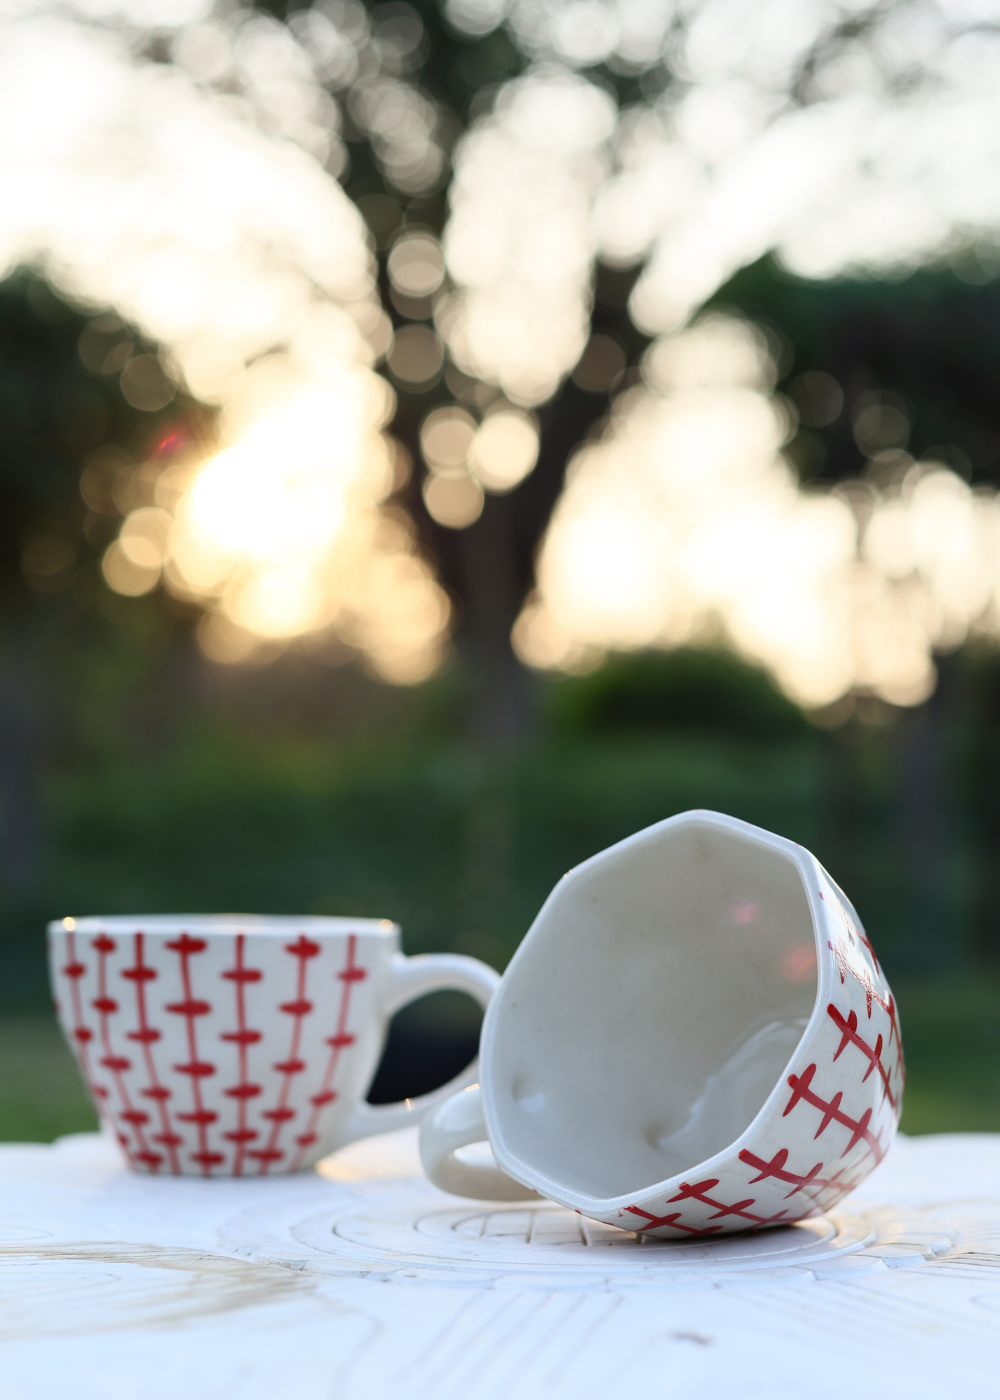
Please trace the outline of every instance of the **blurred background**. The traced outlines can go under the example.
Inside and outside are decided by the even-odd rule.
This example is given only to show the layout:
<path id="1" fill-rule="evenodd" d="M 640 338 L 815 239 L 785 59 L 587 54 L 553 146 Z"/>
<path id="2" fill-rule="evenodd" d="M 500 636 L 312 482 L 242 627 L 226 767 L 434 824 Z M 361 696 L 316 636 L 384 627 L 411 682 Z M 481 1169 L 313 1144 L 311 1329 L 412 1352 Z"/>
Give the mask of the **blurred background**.
<path id="1" fill-rule="evenodd" d="M 988 0 L 341 0 L 246 6 L 235 0 L 3 0 L 0 25 L 0 1137 L 46 1139 L 94 1122 L 48 1007 L 43 928 L 65 914 L 240 910 L 370 915 L 400 920 L 408 952 L 455 949 L 504 967 L 552 884 L 572 865 L 643 826 L 696 805 L 732 813 L 808 845 L 853 897 L 898 995 L 910 1071 L 904 1129 L 1000 1129 L 1000 6 Z M 463 999 L 439 996 L 397 1017 L 373 1098 L 395 1098 L 439 1083 L 473 1053 L 477 1021 Z"/>

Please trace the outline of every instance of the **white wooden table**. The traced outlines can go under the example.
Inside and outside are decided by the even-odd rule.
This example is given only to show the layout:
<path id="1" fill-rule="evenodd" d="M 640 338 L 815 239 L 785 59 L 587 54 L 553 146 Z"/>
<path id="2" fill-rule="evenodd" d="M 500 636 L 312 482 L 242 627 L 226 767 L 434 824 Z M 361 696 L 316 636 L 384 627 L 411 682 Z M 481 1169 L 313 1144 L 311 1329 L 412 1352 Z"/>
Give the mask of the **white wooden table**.
<path id="1" fill-rule="evenodd" d="M 321 1173 L 259 1181 L 139 1178 L 123 1168 L 114 1146 L 96 1135 L 0 1148 L 0 1393 L 4 1400 L 465 1400 L 619 1400 L 889 1397 L 996 1397 L 1000 1392 L 1000 1136 L 970 1135 L 900 1140 L 865 1186 L 828 1219 L 752 1236 L 681 1244 L 645 1241 L 588 1222 L 551 1204 L 482 1205 L 441 1194 L 418 1175 L 414 1135 L 410 1131 L 352 1147 L 323 1164 Z"/>

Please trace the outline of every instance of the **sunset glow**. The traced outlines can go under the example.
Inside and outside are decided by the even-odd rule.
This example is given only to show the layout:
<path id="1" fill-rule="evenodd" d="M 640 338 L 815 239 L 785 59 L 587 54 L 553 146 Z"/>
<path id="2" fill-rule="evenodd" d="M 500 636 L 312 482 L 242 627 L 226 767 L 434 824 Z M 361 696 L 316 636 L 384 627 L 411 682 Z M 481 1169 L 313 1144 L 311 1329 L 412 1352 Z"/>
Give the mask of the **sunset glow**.
<path id="1" fill-rule="evenodd" d="M 430 675 L 447 651 L 451 609 L 402 506 L 386 504 L 410 468 L 388 436 L 397 393 L 438 395 L 418 421 L 426 475 L 419 488 L 432 521 L 461 531 L 536 470 L 543 407 L 569 375 L 589 394 L 623 384 L 605 428 L 576 452 L 539 558 L 537 586 L 516 627 L 516 648 L 531 665 L 584 668 L 611 649 L 723 639 L 768 667 L 793 697 L 816 708 L 855 688 L 904 705 L 919 702 L 934 684 L 933 651 L 997 629 L 998 503 L 940 463 L 881 458 L 876 438 L 893 410 L 873 402 L 864 482 L 806 492 L 781 454 L 795 416 L 772 392 L 773 369 L 761 336 L 735 320 L 689 321 L 732 272 L 770 249 L 803 275 L 907 269 L 929 259 L 962 259 L 963 277 L 993 275 L 1000 214 L 992 173 L 1000 156 L 1000 53 L 960 7 L 931 0 L 879 9 L 863 37 L 839 30 L 816 0 L 763 0 L 751 28 L 734 0 L 698 0 L 675 25 L 673 9 L 632 0 L 447 0 L 448 23 L 474 37 L 504 24 L 528 66 L 485 98 L 452 148 L 453 119 L 418 82 L 423 24 L 400 9 L 313 5 L 282 23 L 259 12 L 195 1 L 85 0 L 58 7 L 39 0 L 0 15 L 0 270 L 33 264 L 92 318 L 79 343 L 88 370 L 114 378 L 134 411 L 160 413 L 183 391 L 219 411 L 216 436 L 107 477 L 124 522 L 101 567 L 111 589 L 136 597 L 162 586 L 206 610 L 197 635 L 216 660 L 260 660 L 295 642 L 361 656 L 382 676 L 406 682 Z M 373 237 L 339 183 L 351 160 L 341 129 L 363 133 L 396 207 L 444 192 L 447 214 L 440 236 L 414 216 L 382 243 L 397 330 L 379 301 Z M 635 325 L 655 338 L 637 380 L 621 340 L 591 331 L 595 263 L 640 270 L 628 307 Z M 645 82 L 626 109 L 587 72 L 597 62 L 632 75 L 683 74 L 683 81 Z M 146 338 L 136 351 L 122 327 Z"/>
<path id="2" fill-rule="evenodd" d="M 578 452 L 539 556 L 537 593 L 528 603 L 514 632 L 521 658 L 538 667 L 592 668 L 612 649 L 724 642 L 771 671 L 784 690 L 808 708 L 822 708 L 855 689 L 904 706 L 926 699 L 934 684 L 933 650 L 957 647 L 971 634 L 1000 636 L 1000 500 L 992 489 L 975 491 L 941 463 L 915 462 L 903 452 L 875 454 L 867 480 L 820 491 L 802 490 L 780 451 L 790 429 L 788 406 L 770 396 L 773 371 L 763 337 L 740 321 L 714 316 L 653 345 L 646 359 L 646 384 L 620 396 L 604 439 Z"/>

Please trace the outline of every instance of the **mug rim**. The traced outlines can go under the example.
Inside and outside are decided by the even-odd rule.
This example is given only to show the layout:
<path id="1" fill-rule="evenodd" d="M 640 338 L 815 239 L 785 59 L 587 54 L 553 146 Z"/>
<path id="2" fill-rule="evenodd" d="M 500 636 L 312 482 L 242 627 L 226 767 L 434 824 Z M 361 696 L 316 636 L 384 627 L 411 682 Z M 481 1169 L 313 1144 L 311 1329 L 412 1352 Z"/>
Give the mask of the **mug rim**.
<path id="1" fill-rule="evenodd" d="M 268 915 L 225 913 L 221 914 L 158 914 L 67 917 L 49 922 L 47 929 L 50 934 L 73 932 L 83 934 L 114 933 L 122 936 L 140 932 L 148 936 L 169 935 L 187 932 L 205 936 L 242 934 L 251 937 L 287 936 L 305 932 L 315 936 L 361 933 L 397 938 L 401 933 L 400 925 L 390 920 L 365 917 L 310 915 Z"/>
<path id="2" fill-rule="evenodd" d="M 831 959 L 827 957 L 816 905 L 807 876 L 825 875 L 817 859 L 800 844 L 742 820 L 707 809 L 693 809 L 653 824 L 594 855 L 568 871 L 552 890 L 512 958 L 508 968 L 521 958 L 538 924 L 568 878 L 614 860 L 619 854 L 667 829 L 678 826 L 704 826 L 725 829 L 791 858 L 804 887 L 817 954 L 816 996 L 808 1020 L 788 1060 L 766 1100 L 741 1134 L 718 1152 L 683 1171 L 613 1197 L 596 1197 L 570 1188 L 550 1176 L 530 1168 L 507 1147 L 497 1129 L 489 1070 L 496 1025 L 508 983 L 505 975 L 484 1016 L 480 1042 L 480 1078 L 481 1100 L 491 1148 L 499 1166 L 510 1176 L 545 1196 L 586 1214 L 619 1210 L 635 1201 L 667 1191 L 695 1173 L 725 1166 L 754 1136 L 758 1124 L 773 1112 L 785 1089 L 786 1073 L 805 1043 L 823 1020 L 823 1008 L 830 997 Z"/>

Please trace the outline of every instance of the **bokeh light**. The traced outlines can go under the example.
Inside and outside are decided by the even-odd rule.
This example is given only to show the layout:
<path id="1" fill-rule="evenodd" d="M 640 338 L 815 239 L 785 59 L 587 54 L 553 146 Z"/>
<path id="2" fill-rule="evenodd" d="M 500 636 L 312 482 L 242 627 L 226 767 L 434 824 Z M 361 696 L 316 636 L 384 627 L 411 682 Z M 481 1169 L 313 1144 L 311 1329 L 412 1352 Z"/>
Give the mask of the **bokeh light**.
<path id="1" fill-rule="evenodd" d="M 408 232 L 394 243 L 387 261 L 387 270 L 394 288 L 408 298 L 418 299 L 431 296 L 443 284 L 445 273 L 444 260 L 440 245 L 434 236 L 426 232 Z"/>
<path id="2" fill-rule="evenodd" d="M 366 372 L 360 367 L 308 381 L 292 360 L 274 355 L 247 371 L 222 420 L 229 440 L 224 449 L 195 467 L 174 505 L 164 564 L 168 586 L 181 595 L 211 602 L 213 617 L 201 639 L 213 656 L 240 660 L 253 653 L 252 638 L 275 642 L 334 630 L 343 641 L 362 650 L 379 673 L 395 681 L 420 680 L 436 667 L 446 636 L 450 608 L 428 565 L 416 555 L 412 528 L 397 516 L 383 514 L 379 505 L 394 488 L 394 455 L 374 422 Z M 141 510 L 125 519 L 122 543 L 131 527 L 149 532 L 150 516 Z"/>
<path id="3" fill-rule="evenodd" d="M 532 414 L 510 408 L 497 408 L 489 413 L 477 430 L 469 447 L 469 463 L 476 478 L 486 490 L 496 494 L 504 494 L 515 488 L 532 472 L 538 459 L 539 439 L 537 423 Z"/>
<path id="4" fill-rule="evenodd" d="M 521 657 L 533 666 L 587 669 L 609 650 L 721 641 L 768 668 L 787 692 L 808 708 L 828 707 L 851 690 L 869 693 L 893 704 L 912 705 L 926 698 L 935 683 L 934 651 L 955 648 L 972 635 L 1000 636 L 1000 499 L 992 489 L 972 489 L 945 464 L 915 461 L 900 449 L 875 451 L 866 479 L 825 490 L 803 490 L 780 450 L 791 429 L 787 407 L 771 395 L 774 373 L 765 338 L 744 322 L 716 315 L 652 345 L 645 363 L 646 382 L 619 395 L 607 432 L 576 455 L 539 558 L 537 594 L 529 600 L 514 633 Z"/>
<path id="5" fill-rule="evenodd" d="M 387 363 L 394 378 L 402 385 L 411 389 L 420 390 L 428 388 L 436 382 L 441 374 L 444 362 L 444 352 L 440 341 L 433 331 L 423 325 L 404 325 L 394 336 L 387 355 Z"/>
<path id="6" fill-rule="evenodd" d="M 438 665 L 447 637 L 449 606 L 405 518 L 382 507 L 394 487 L 395 454 L 383 431 L 393 409 L 392 391 L 370 368 L 392 345 L 391 327 L 377 297 L 372 257 L 361 217 L 328 173 L 342 165 L 335 108 L 318 71 L 348 70 L 344 52 L 374 52 L 375 35 L 364 9 L 344 3 L 340 28 L 316 11 L 296 32 L 264 16 L 236 10 L 225 19 L 208 18 L 206 7 L 87 6 L 85 13 L 25 11 L 0 18 L 0 164 L 6 195 L 0 222 L 0 270 L 38 259 L 57 288 L 93 313 L 78 346 L 87 368 L 118 379 L 125 401 L 143 412 L 162 411 L 180 386 L 220 410 L 217 449 L 179 455 L 171 449 L 139 466 L 98 451 L 85 464 L 80 490 L 97 514 L 123 513 L 121 532 L 102 557 L 103 577 L 115 592 L 138 597 L 159 585 L 209 610 L 198 639 L 216 660 L 242 660 L 297 640 L 333 635 L 390 680 L 418 681 Z M 408 190 L 425 188 L 417 168 L 441 170 L 434 105 L 414 91 L 404 96 L 407 44 L 422 42 L 419 22 L 385 12 L 384 63 L 370 77 L 392 97 L 391 109 L 368 112 L 374 97 L 357 94 L 358 117 L 381 125 L 380 150 Z M 403 333 L 396 361 L 400 378 L 432 379 L 440 368 L 440 347 L 426 329 L 419 354 Z M 121 18 L 171 41 L 175 66 L 142 60 L 120 26 Z M 55 574 L 34 544 L 24 564 L 40 580 Z M 127 327 L 161 347 L 158 357 L 137 345 Z"/>
<path id="7" fill-rule="evenodd" d="M 429 475 L 422 488 L 424 502 L 430 516 L 440 524 L 451 529 L 463 529 L 473 524 L 481 515 L 484 504 L 484 496 L 481 486 L 466 471 L 448 471 Z"/>
<path id="8" fill-rule="evenodd" d="M 457 407 L 434 409 L 425 419 L 420 429 L 420 441 L 422 453 L 430 471 L 461 469 L 466 465 L 471 447 L 476 434 L 476 423 L 469 413 Z"/>
<path id="9" fill-rule="evenodd" d="M 520 652 L 537 664 L 583 666 L 608 647 L 727 636 L 810 706 L 854 686 L 908 704 L 933 684 L 932 651 L 993 625 L 993 496 L 969 489 L 947 466 L 910 461 L 907 407 L 882 390 L 851 399 L 849 428 L 871 468 L 863 483 L 804 493 L 780 452 L 793 421 L 821 428 L 846 412 L 842 388 L 826 374 L 805 372 L 776 400 L 767 346 L 749 327 L 713 319 L 681 329 L 733 271 L 771 249 L 800 274 L 901 270 L 936 256 L 979 278 L 995 273 L 1000 207 L 991 175 L 1000 154 L 998 51 L 969 10 L 934 1 L 874 8 L 859 25 L 813 0 L 763 0 L 750 27 L 735 0 L 702 0 L 683 11 L 638 0 L 447 0 L 448 23 L 471 36 L 505 26 L 528 66 L 475 101 L 470 125 L 452 149 L 456 118 L 418 82 L 431 37 L 414 7 L 338 0 L 295 11 L 284 24 L 262 12 L 192 0 L 73 0 L 14 8 L 0 17 L 0 271 L 34 261 L 62 293 L 93 313 L 78 343 L 84 365 L 116 382 L 132 408 L 158 414 L 184 391 L 220 410 L 218 442 L 133 464 L 90 453 L 80 487 L 91 511 L 125 520 L 102 565 L 110 587 L 137 596 L 160 584 L 209 610 L 198 636 L 216 659 L 246 659 L 328 634 L 394 679 L 427 675 L 445 652 L 449 607 L 402 508 L 388 504 L 403 461 L 385 434 L 395 400 L 376 363 L 404 396 L 447 382 L 460 402 L 423 418 L 424 501 L 433 520 L 458 530 L 477 520 L 486 494 L 512 491 L 535 467 L 541 443 L 534 416 L 569 376 L 585 394 L 619 393 L 606 431 L 576 454 L 541 555 L 537 591 L 516 628 Z M 639 271 L 628 307 L 635 325 L 656 337 L 637 384 L 621 339 L 591 325 L 595 260 Z M 349 172 L 348 133 L 363 134 L 387 186 L 360 199 L 370 231 L 337 182 Z M 23 569 L 42 589 L 64 572 L 43 531 L 24 544 Z M 389 294 L 403 323 L 395 333 L 376 289 L 374 247 L 386 256 Z M 100 438 L 96 396 L 73 430 L 82 449 Z M 449 175 L 442 236 L 419 224 Z M 627 106 L 590 70 L 601 63 L 633 85 Z"/>
<path id="10" fill-rule="evenodd" d="M 450 193 L 451 215 L 443 241 L 448 269 L 458 291 L 440 302 L 437 324 L 458 366 L 469 374 L 500 386 L 511 401 L 529 407 L 547 400 L 580 357 L 589 336 L 588 311 L 593 244 L 589 226 L 591 205 L 602 178 L 602 164 L 596 155 L 614 130 L 615 110 L 611 99 L 594 85 L 569 73 L 541 72 L 510 83 L 498 94 L 493 110 L 459 143 L 454 157 L 455 173 Z"/>

